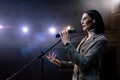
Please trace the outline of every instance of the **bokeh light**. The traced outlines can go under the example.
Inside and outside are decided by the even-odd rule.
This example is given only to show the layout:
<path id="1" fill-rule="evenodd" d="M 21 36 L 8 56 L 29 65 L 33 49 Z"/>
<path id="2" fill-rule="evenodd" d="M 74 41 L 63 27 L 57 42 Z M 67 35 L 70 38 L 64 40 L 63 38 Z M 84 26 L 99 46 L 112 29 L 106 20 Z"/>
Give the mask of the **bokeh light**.
<path id="1" fill-rule="evenodd" d="M 2 27 L 4 26 L 0 25 L 0 29 L 4 28 Z"/>
<path id="2" fill-rule="evenodd" d="M 52 28 L 49 28 L 49 33 L 54 35 L 56 33 L 56 29 L 54 27 L 50 27 Z"/>
<path id="3" fill-rule="evenodd" d="M 26 33 L 28 32 L 28 27 L 24 26 L 22 29 L 23 32 Z"/>
<path id="4" fill-rule="evenodd" d="M 70 30 L 71 28 L 71 26 L 67 26 L 67 28 L 65 29 Z"/>

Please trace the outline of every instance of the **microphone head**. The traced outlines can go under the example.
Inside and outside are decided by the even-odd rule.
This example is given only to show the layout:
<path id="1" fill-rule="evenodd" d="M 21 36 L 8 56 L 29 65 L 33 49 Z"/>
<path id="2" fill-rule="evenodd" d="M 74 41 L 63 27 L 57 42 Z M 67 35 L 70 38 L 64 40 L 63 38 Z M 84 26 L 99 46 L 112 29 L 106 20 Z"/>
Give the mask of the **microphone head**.
<path id="1" fill-rule="evenodd" d="M 70 28 L 72 29 L 68 30 L 68 33 L 72 33 L 76 32 L 76 29 L 74 28 Z"/>
<path id="2" fill-rule="evenodd" d="M 71 33 L 75 33 L 76 31 L 76 29 L 74 28 L 72 28 L 68 30 L 69 35 Z M 59 38 L 60 36 L 59 32 L 56 36 L 56 38 Z"/>

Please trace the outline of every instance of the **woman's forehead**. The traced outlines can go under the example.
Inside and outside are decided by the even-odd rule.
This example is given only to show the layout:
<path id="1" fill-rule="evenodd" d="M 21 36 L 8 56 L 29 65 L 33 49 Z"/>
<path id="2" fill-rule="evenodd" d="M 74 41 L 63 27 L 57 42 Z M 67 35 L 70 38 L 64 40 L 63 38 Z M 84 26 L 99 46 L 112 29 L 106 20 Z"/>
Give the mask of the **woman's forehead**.
<path id="1" fill-rule="evenodd" d="M 86 17 L 90 17 L 87 13 L 83 13 L 82 18 Z"/>

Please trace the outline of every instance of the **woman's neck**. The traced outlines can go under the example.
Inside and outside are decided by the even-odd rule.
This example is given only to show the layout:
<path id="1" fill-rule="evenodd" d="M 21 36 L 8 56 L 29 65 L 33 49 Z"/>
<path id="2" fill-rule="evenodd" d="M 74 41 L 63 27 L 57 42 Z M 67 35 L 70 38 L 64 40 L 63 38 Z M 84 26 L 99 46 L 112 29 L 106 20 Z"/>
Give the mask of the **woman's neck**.
<path id="1" fill-rule="evenodd" d="M 87 31 L 88 35 L 88 39 L 89 38 L 94 34 L 95 34 L 95 30 L 94 29 L 90 29 L 92 30 Z"/>

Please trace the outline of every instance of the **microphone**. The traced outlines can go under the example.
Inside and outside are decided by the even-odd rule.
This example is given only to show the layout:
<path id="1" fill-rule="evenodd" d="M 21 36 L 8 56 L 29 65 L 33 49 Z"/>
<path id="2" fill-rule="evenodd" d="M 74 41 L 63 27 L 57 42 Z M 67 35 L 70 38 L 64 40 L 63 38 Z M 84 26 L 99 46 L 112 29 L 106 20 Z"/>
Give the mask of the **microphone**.
<path id="1" fill-rule="evenodd" d="M 74 28 L 70 28 L 72 29 L 68 30 L 69 35 L 71 33 L 75 33 L 76 31 L 76 29 Z M 56 33 L 56 38 L 59 38 L 60 36 L 59 32 L 57 35 Z"/>

